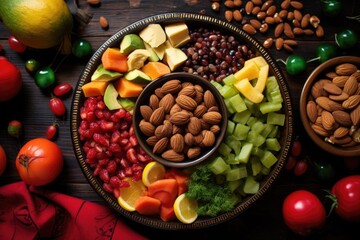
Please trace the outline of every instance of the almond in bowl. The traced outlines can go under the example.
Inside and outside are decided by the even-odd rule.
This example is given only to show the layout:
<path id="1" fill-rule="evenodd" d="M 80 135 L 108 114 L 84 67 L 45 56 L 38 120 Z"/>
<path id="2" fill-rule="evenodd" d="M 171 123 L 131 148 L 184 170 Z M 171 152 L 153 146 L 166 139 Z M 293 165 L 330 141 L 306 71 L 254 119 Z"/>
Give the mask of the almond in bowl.
<path id="1" fill-rule="evenodd" d="M 360 156 L 360 57 L 348 56 L 343 56 L 331 59 L 318 66 L 312 73 L 307 80 L 303 88 L 300 99 L 300 113 L 302 122 L 310 138 L 323 150 L 335 155 L 349 157 Z"/>
<path id="2" fill-rule="evenodd" d="M 133 121 L 134 121 L 134 130 L 140 145 L 153 159 L 167 166 L 174 167 L 188 167 L 199 163 L 207 159 L 214 153 L 220 145 L 226 132 L 227 124 L 227 114 L 225 105 L 222 97 L 213 85 L 206 80 L 194 74 L 182 73 L 171 73 L 157 79 L 150 83 L 142 92 L 135 105 Z"/>

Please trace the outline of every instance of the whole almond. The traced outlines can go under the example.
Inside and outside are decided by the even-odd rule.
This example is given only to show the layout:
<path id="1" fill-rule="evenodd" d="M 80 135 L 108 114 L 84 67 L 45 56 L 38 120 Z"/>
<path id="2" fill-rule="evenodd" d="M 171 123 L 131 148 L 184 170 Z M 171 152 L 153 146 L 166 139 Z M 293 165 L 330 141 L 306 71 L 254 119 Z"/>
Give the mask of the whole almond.
<path id="1" fill-rule="evenodd" d="M 271 47 L 273 44 L 273 38 L 269 37 L 271 38 L 268 38 L 264 41 L 263 46 L 266 48 L 271 48 Z"/>
<path id="2" fill-rule="evenodd" d="M 290 4 L 293 8 L 300 10 L 303 9 L 303 4 L 301 2 L 297 1 L 291 1 Z"/>
<path id="3" fill-rule="evenodd" d="M 182 88 L 180 80 L 177 80 L 173 79 L 175 80 L 170 80 L 165 83 L 161 88 L 161 92 L 165 95 L 169 93 L 174 94 L 180 91 Z"/>
<path id="4" fill-rule="evenodd" d="M 157 88 L 157 90 L 156 88 L 154 92 L 156 96 L 160 99 L 163 97 L 164 97 L 165 93 L 164 95 L 161 91 L 161 88 Z"/>
<path id="5" fill-rule="evenodd" d="M 184 137 L 184 141 L 186 145 L 190 147 L 193 146 L 194 142 L 195 144 L 194 136 L 190 133 L 186 133 Z"/>
<path id="6" fill-rule="evenodd" d="M 188 123 L 190 119 L 190 114 L 187 113 L 183 111 L 181 111 L 176 113 L 172 115 L 171 114 L 170 121 L 170 122 L 176 125 L 184 125 Z"/>
<path id="7" fill-rule="evenodd" d="M 242 29 L 246 32 L 251 35 L 255 34 L 257 32 L 255 28 L 250 24 L 246 23 L 248 24 L 243 25 L 243 28 Z"/>
<path id="8" fill-rule="evenodd" d="M 154 135 L 155 127 L 154 125 L 149 122 L 148 122 L 144 120 L 142 120 L 141 122 L 140 120 L 139 127 L 140 129 L 143 134 L 150 137 L 150 136 Z"/>
<path id="9" fill-rule="evenodd" d="M 163 152 L 161 156 L 166 159 L 173 162 L 180 162 L 184 160 L 185 159 L 184 154 L 175 152 L 173 149 L 170 149 L 168 150 L 164 152 Z"/>
<path id="10" fill-rule="evenodd" d="M 333 130 L 333 128 L 335 124 L 335 120 L 333 116 L 330 112 L 326 111 L 323 111 L 321 115 L 322 123 L 323 126 L 325 130 L 329 130 L 327 131 Z"/>
<path id="11" fill-rule="evenodd" d="M 352 74 L 351 77 L 354 77 L 359 83 L 360 81 L 360 70 L 358 70 Z"/>
<path id="12" fill-rule="evenodd" d="M 349 95 L 351 96 L 352 95 L 357 91 L 358 85 L 357 80 L 353 77 L 349 77 L 345 83 L 344 86 L 343 91 Z"/>
<path id="13" fill-rule="evenodd" d="M 256 16 L 261 10 L 259 6 L 254 6 L 254 7 L 251 13 L 252 15 Z"/>
<path id="14" fill-rule="evenodd" d="M 360 105 L 359 105 L 354 109 L 352 110 L 350 114 L 351 120 L 354 126 L 359 126 L 360 124 Z"/>
<path id="15" fill-rule="evenodd" d="M 331 79 L 332 79 L 337 76 L 339 76 L 333 71 L 329 71 L 325 73 L 325 76 Z"/>
<path id="16" fill-rule="evenodd" d="M 341 87 L 340 89 L 338 86 L 331 82 L 332 83 L 325 83 L 323 86 L 324 90 L 330 94 L 339 95 L 342 93 Z"/>
<path id="17" fill-rule="evenodd" d="M 261 22 L 259 20 L 255 19 L 251 19 L 250 22 L 250 23 L 256 30 L 260 29 L 261 25 Z"/>
<path id="18" fill-rule="evenodd" d="M 317 134 L 321 136 L 325 137 L 329 136 L 329 134 L 327 130 L 326 130 L 321 126 L 314 124 L 312 124 L 311 127 L 314 131 Z"/>
<path id="19" fill-rule="evenodd" d="M 160 125 L 163 121 L 165 117 L 165 111 L 163 107 L 158 107 L 160 108 L 155 109 L 152 114 L 149 121 L 155 126 L 156 126 Z"/>
<path id="20" fill-rule="evenodd" d="M 205 114 L 206 113 L 208 109 L 203 105 L 198 105 L 194 111 L 194 116 L 200 119 L 201 117 L 202 119 L 203 114 Z"/>
<path id="21" fill-rule="evenodd" d="M 298 10 L 296 9 L 292 12 L 294 12 L 294 19 L 295 19 L 300 22 L 301 22 L 303 16 L 301 12 Z"/>
<path id="22" fill-rule="evenodd" d="M 344 101 L 349 98 L 349 95 L 347 93 L 343 92 L 339 95 L 329 95 L 329 99 L 336 101 Z"/>
<path id="23" fill-rule="evenodd" d="M 176 113 L 176 112 L 180 112 L 182 109 L 178 104 L 174 104 L 170 111 L 170 115 L 172 115 Z"/>
<path id="24" fill-rule="evenodd" d="M 333 83 L 337 86 L 341 88 L 343 88 L 344 87 L 347 80 L 348 80 L 349 76 L 335 76 L 332 80 Z"/>
<path id="25" fill-rule="evenodd" d="M 301 25 L 301 24 L 299 20 L 295 19 L 292 20 L 292 25 L 295 27 L 299 27 L 300 29 Z"/>
<path id="26" fill-rule="evenodd" d="M 308 101 L 306 106 L 306 110 L 307 114 L 308 117 L 311 122 L 315 123 L 316 120 L 318 116 L 318 112 L 317 110 L 316 103 L 313 101 Z"/>
<path id="27" fill-rule="evenodd" d="M 284 42 L 284 44 L 286 44 L 290 46 L 297 46 L 298 45 L 297 41 L 290 39 L 285 39 Z"/>
<path id="28" fill-rule="evenodd" d="M 242 6 L 242 0 L 233 0 L 234 4 L 234 6 L 238 7 Z"/>
<path id="29" fill-rule="evenodd" d="M 336 66 L 335 70 L 336 74 L 343 76 L 344 75 L 351 75 L 357 71 L 357 67 L 353 64 L 349 63 L 344 63 L 342 64 L 341 64 L 337 66 Z"/>
<path id="30" fill-rule="evenodd" d="M 323 27 L 320 25 L 319 24 L 315 31 L 316 36 L 319 38 L 323 37 L 325 35 Z"/>
<path id="31" fill-rule="evenodd" d="M 291 22 L 292 21 L 294 20 L 294 13 L 292 11 L 288 11 L 287 20 Z"/>
<path id="32" fill-rule="evenodd" d="M 150 96 L 149 102 L 149 106 L 154 110 L 158 108 L 159 106 L 159 99 L 157 95 L 153 94 Z"/>
<path id="33" fill-rule="evenodd" d="M 346 134 L 347 136 L 349 132 L 349 128 L 345 127 L 340 127 L 336 129 L 333 134 L 335 138 L 342 138 L 346 136 Z"/>
<path id="34" fill-rule="evenodd" d="M 204 103 L 205 107 L 209 108 L 215 106 L 216 106 L 216 101 L 214 96 L 210 90 L 206 90 L 204 94 Z"/>
<path id="35" fill-rule="evenodd" d="M 196 117 L 191 117 L 189 121 L 188 126 L 187 128 L 189 132 L 193 135 L 196 135 L 200 133 L 202 129 L 202 127 L 200 119 Z"/>
<path id="36" fill-rule="evenodd" d="M 274 14 L 275 14 L 277 9 L 275 5 L 270 6 L 267 10 L 266 13 L 268 16 L 274 16 Z"/>
<path id="37" fill-rule="evenodd" d="M 284 0 L 283 2 L 282 0 L 281 7 L 283 9 L 288 9 L 290 5 L 290 2 L 292 1 L 288 0 Z"/>
<path id="38" fill-rule="evenodd" d="M 226 10 L 225 13 L 225 19 L 229 22 L 231 22 L 233 18 L 233 11 L 229 10 Z"/>
<path id="39" fill-rule="evenodd" d="M 141 115 L 145 121 L 149 121 L 152 113 L 153 113 L 153 111 L 151 107 L 147 105 L 143 105 L 141 106 L 140 107 L 140 111 Z"/>
<path id="40" fill-rule="evenodd" d="M 170 139 L 170 145 L 173 150 L 178 153 L 182 153 L 183 152 L 185 143 L 184 142 L 184 137 L 180 134 L 177 134 L 173 135 Z"/>
<path id="41" fill-rule="evenodd" d="M 275 28 L 274 32 L 274 36 L 277 37 L 278 37 L 283 33 L 284 29 L 284 23 L 279 23 Z"/>
<path id="42" fill-rule="evenodd" d="M 333 111 L 332 114 L 334 118 L 335 121 L 342 126 L 349 127 L 352 125 L 351 117 L 350 114 L 344 111 Z"/>
<path id="43" fill-rule="evenodd" d="M 214 145 L 216 138 L 215 140 L 215 136 L 213 132 L 206 130 L 205 130 L 202 135 L 203 135 L 203 139 L 201 143 L 201 146 L 208 147 L 210 147 Z"/>
<path id="44" fill-rule="evenodd" d="M 230 0 L 226 0 L 224 3 L 224 5 L 228 8 L 234 8 L 234 2 Z"/>
<path id="45" fill-rule="evenodd" d="M 264 24 L 261 24 L 259 31 L 262 33 L 266 33 L 268 31 L 269 27 L 267 23 L 262 23 Z"/>
<path id="46" fill-rule="evenodd" d="M 294 52 L 293 48 L 289 45 L 285 43 L 284 42 L 283 47 L 285 50 L 286 51 L 289 53 L 293 53 Z"/>
<path id="47" fill-rule="evenodd" d="M 172 94 L 169 93 L 167 94 L 161 99 L 159 103 L 159 107 L 163 107 L 165 111 L 165 113 L 169 113 L 171 109 L 175 103 L 175 100 Z"/>
<path id="48" fill-rule="evenodd" d="M 284 39 L 280 37 L 276 39 L 275 42 L 275 46 L 277 50 L 281 50 L 283 46 L 283 43 Z"/>
<path id="49" fill-rule="evenodd" d="M 268 0 L 264 2 L 261 7 L 261 11 L 265 11 L 271 6 L 275 3 L 274 2 L 273 0 Z"/>
<path id="50" fill-rule="evenodd" d="M 284 25 L 284 34 L 289 38 L 293 38 L 291 39 L 295 38 L 294 34 L 291 27 L 289 23 L 285 22 Z"/>
<path id="51" fill-rule="evenodd" d="M 263 11 L 259 11 L 261 12 L 257 13 L 256 18 L 261 21 L 265 19 L 267 16 L 266 12 Z"/>
<path id="52" fill-rule="evenodd" d="M 172 124 L 170 125 L 166 125 L 162 124 L 164 125 L 160 125 L 156 127 L 154 134 L 158 139 L 165 137 L 171 137 L 172 133 Z"/>
<path id="53" fill-rule="evenodd" d="M 109 28 L 109 24 L 107 18 L 103 17 L 105 16 L 100 16 L 99 21 L 99 23 L 102 29 L 107 30 Z"/>
<path id="54" fill-rule="evenodd" d="M 262 5 L 262 0 L 251 0 L 254 4 L 255 5 L 259 6 Z"/>
<path id="55" fill-rule="evenodd" d="M 161 153 L 165 151 L 168 145 L 169 141 L 170 140 L 166 137 L 163 138 L 162 138 L 154 145 L 153 149 L 153 153 L 157 154 Z"/>
<path id="56" fill-rule="evenodd" d="M 243 17 L 241 12 L 239 11 L 241 10 L 234 10 L 233 13 L 233 17 L 235 21 L 240 22 L 242 21 Z"/>
<path id="57" fill-rule="evenodd" d="M 293 29 L 293 33 L 296 35 L 300 35 L 304 34 L 304 32 L 302 28 L 296 27 Z"/>
<path id="58" fill-rule="evenodd" d="M 305 14 L 302 19 L 301 22 L 301 28 L 303 28 L 303 29 L 308 27 L 310 22 L 310 14 Z"/>
<path id="59" fill-rule="evenodd" d="M 186 86 L 184 87 L 183 85 L 183 87 L 178 94 L 179 95 L 185 95 L 190 97 L 193 98 L 196 96 L 196 91 L 194 86 Z"/>
<path id="60" fill-rule="evenodd" d="M 209 130 L 215 134 L 219 133 L 221 129 L 220 128 L 218 125 L 212 125 Z"/>
<path id="61" fill-rule="evenodd" d="M 342 106 L 346 109 L 352 109 L 358 106 L 360 102 L 360 95 L 351 95 L 353 96 L 349 96 L 349 98 L 345 100 L 342 104 Z"/>
<path id="62" fill-rule="evenodd" d="M 304 29 L 303 32 L 305 35 L 310 36 L 314 34 L 314 31 L 310 29 Z"/>
<path id="63" fill-rule="evenodd" d="M 184 95 L 179 95 L 175 100 L 176 103 L 182 108 L 186 110 L 193 111 L 194 111 L 197 106 L 197 102 L 192 98 L 188 96 Z"/>
<path id="64" fill-rule="evenodd" d="M 207 123 L 212 125 L 217 124 L 219 124 L 221 121 L 222 117 L 220 113 L 218 112 L 209 112 L 205 113 L 202 117 L 202 119 Z"/>
<path id="65" fill-rule="evenodd" d="M 275 22 L 274 18 L 272 17 L 266 17 L 264 21 L 266 23 L 270 25 L 274 24 Z"/>
<path id="66" fill-rule="evenodd" d="M 153 147 L 155 146 L 155 145 L 158 141 L 157 137 L 154 135 L 146 139 L 147 144 Z"/>
<path id="67" fill-rule="evenodd" d="M 250 15 L 251 14 L 254 7 L 254 6 L 253 2 L 249 1 L 248 1 L 245 6 L 245 13 L 246 11 L 247 15 Z"/>
<path id="68" fill-rule="evenodd" d="M 340 103 L 338 103 L 329 99 L 328 97 L 319 97 L 317 98 L 316 99 L 316 103 L 322 107 L 324 109 L 330 112 L 338 110 L 343 110 L 343 108 Z"/>
<path id="69" fill-rule="evenodd" d="M 187 155 L 189 159 L 193 159 L 197 157 L 201 154 L 201 148 L 199 147 L 195 147 L 193 148 L 189 148 L 187 152 Z"/>

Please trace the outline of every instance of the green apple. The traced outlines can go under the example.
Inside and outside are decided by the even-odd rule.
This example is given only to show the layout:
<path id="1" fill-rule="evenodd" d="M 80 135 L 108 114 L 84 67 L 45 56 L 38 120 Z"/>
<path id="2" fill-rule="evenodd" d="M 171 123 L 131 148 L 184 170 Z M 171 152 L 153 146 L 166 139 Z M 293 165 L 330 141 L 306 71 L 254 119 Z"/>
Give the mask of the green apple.
<path id="1" fill-rule="evenodd" d="M 140 70 L 137 69 L 130 71 L 124 75 L 125 79 L 126 79 L 135 83 L 142 84 L 147 84 L 151 82 L 151 78 L 146 74 Z"/>
<path id="2" fill-rule="evenodd" d="M 126 54 L 126 55 L 129 54 L 136 49 L 143 49 L 145 48 L 143 40 L 136 34 L 129 34 L 125 35 L 120 44 L 120 52 Z"/>
<path id="3" fill-rule="evenodd" d="M 117 91 L 112 83 L 109 83 L 105 91 L 104 96 L 104 102 L 107 107 L 109 110 L 113 110 L 122 108 L 122 107 L 118 101 L 118 95 L 119 95 Z"/>

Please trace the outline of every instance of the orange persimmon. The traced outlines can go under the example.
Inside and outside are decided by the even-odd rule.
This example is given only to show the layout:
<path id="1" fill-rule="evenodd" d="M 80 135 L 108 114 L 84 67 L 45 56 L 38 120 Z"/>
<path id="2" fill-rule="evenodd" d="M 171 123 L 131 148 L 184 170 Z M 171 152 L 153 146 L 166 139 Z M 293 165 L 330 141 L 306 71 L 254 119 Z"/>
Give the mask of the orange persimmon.
<path id="1" fill-rule="evenodd" d="M 135 203 L 135 208 L 140 214 L 147 215 L 153 215 L 160 214 L 160 208 L 161 204 L 160 200 L 157 199 L 152 197 L 146 196 L 142 196 L 138 198 Z"/>
<path id="2" fill-rule="evenodd" d="M 116 89 L 121 97 L 123 98 L 138 97 L 143 89 L 143 87 L 141 84 L 137 84 L 125 79 L 123 76 L 122 78 L 120 78 L 117 84 Z"/>
<path id="3" fill-rule="evenodd" d="M 119 48 L 107 48 L 103 54 L 101 58 L 101 59 L 104 69 L 113 71 L 122 72 L 127 72 L 128 70 L 127 59 L 127 55 L 121 53 Z"/>
<path id="4" fill-rule="evenodd" d="M 161 62 L 148 62 L 140 69 L 153 80 L 155 79 L 171 72 L 169 66 Z"/>
<path id="5" fill-rule="evenodd" d="M 87 83 L 82 86 L 83 94 L 84 92 L 85 97 L 92 97 L 101 95 L 103 96 L 108 85 L 108 82 L 100 81 L 92 81 Z"/>

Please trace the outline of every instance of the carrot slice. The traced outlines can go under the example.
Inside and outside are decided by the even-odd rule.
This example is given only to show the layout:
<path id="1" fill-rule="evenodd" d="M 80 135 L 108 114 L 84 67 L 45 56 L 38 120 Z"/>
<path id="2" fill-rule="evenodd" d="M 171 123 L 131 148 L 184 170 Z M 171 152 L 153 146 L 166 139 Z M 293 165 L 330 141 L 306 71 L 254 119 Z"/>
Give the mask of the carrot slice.
<path id="1" fill-rule="evenodd" d="M 108 82 L 98 81 L 92 81 L 87 83 L 82 86 L 83 94 L 84 92 L 85 97 L 92 97 L 101 95 L 103 96 L 105 92 L 107 85 L 108 87 Z"/>
<path id="2" fill-rule="evenodd" d="M 160 214 L 160 208 L 161 204 L 160 200 L 157 199 L 152 197 L 146 196 L 142 196 L 138 198 L 135 203 L 135 208 L 140 214 L 147 215 L 155 215 Z"/>
<path id="3" fill-rule="evenodd" d="M 153 80 L 159 77 L 169 73 L 171 72 L 169 66 L 161 62 L 148 62 L 140 69 Z"/>
<path id="4" fill-rule="evenodd" d="M 172 168 L 168 170 L 165 175 L 165 178 L 171 178 L 176 180 L 178 184 L 178 195 L 180 195 L 185 192 L 187 191 L 189 175 L 185 173 L 185 172 L 178 169 Z"/>
<path id="5" fill-rule="evenodd" d="M 128 70 L 127 59 L 127 55 L 121 53 L 119 48 L 107 48 L 103 54 L 101 58 L 101 59 L 104 69 L 114 71 L 123 72 L 127 72 Z"/>
<path id="6" fill-rule="evenodd" d="M 161 206 L 160 209 L 160 218 L 164 221 L 169 222 L 167 221 L 175 220 L 176 218 L 176 217 L 173 206 L 168 207 L 164 206 Z"/>
<path id="7" fill-rule="evenodd" d="M 141 84 L 137 84 L 127 80 L 126 79 L 122 77 L 123 78 L 120 78 L 116 87 L 116 89 L 121 97 L 124 98 L 134 97 L 138 97 L 143 89 L 143 87 Z"/>

